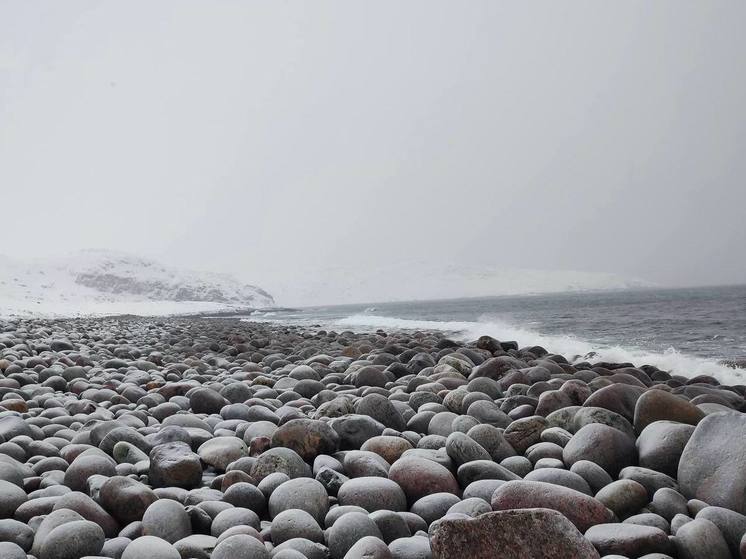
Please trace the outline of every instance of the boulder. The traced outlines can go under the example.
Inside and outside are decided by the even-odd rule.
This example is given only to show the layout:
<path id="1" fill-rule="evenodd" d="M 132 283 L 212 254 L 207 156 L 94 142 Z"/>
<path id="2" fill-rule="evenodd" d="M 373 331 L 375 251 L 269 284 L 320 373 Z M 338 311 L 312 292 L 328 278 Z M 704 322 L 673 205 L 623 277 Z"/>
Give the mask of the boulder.
<path id="1" fill-rule="evenodd" d="M 681 491 L 687 498 L 701 500 L 711 505 L 730 509 L 742 514 L 746 514 L 746 435 L 746 415 L 738 412 L 726 412 L 709 415 L 700 421 L 686 445 L 682 454 L 678 470 L 678 479 Z"/>
<path id="2" fill-rule="evenodd" d="M 272 434 L 271 447 L 285 447 L 293 450 L 307 462 L 311 462 L 320 454 L 332 454 L 338 449 L 340 438 L 336 431 L 325 422 L 309 419 L 293 419 L 282 425 Z"/>
<path id="3" fill-rule="evenodd" d="M 502 559 L 598 559 L 599 555 L 593 547 L 569 520 L 557 511 L 540 508 L 531 508 L 520 510 L 506 510 L 488 513 L 472 519 L 445 519 L 433 524 L 430 535 L 434 559 L 494 559 L 498 557 Z"/>
<path id="4" fill-rule="evenodd" d="M 667 420 L 696 426 L 705 416 L 704 412 L 684 398 L 660 389 L 651 389 L 641 395 L 636 404 L 634 415 L 634 426 L 637 433 L 641 433 L 647 426 L 656 421 Z"/>
<path id="5" fill-rule="evenodd" d="M 612 522 L 615 515 L 599 501 L 592 497 L 575 490 L 562 486 L 541 482 L 520 480 L 507 482 L 498 487 L 492 496 L 491 505 L 494 510 L 546 508 L 560 512 L 565 516 L 580 530 L 584 532 L 593 525 Z"/>
<path id="6" fill-rule="evenodd" d="M 430 460 L 419 458 L 402 457 L 393 464 L 389 471 L 389 478 L 397 483 L 403 490 L 409 502 L 413 503 L 422 497 L 433 493 L 448 492 L 456 495 L 460 494 L 460 488 L 452 473 L 444 467 Z"/>
<path id="7" fill-rule="evenodd" d="M 181 442 L 171 442 L 154 447 L 150 454 L 150 462 L 148 480 L 153 487 L 180 487 L 188 489 L 199 486 L 202 476 L 202 468 L 199 456 L 193 452 L 188 444 Z"/>
<path id="8" fill-rule="evenodd" d="M 672 547 L 666 533 L 659 528 L 626 523 L 597 524 L 587 530 L 585 536 L 594 546 L 601 555 L 618 555 L 628 557 L 640 557 L 647 554 L 658 553 L 666 554 L 670 553 Z"/>
<path id="9" fill-rule="evenodd" d="M 615 428 L 603 424 L 593 423 L 582 427 L 572 438 L 564 448 L 563 453 L 563 459 L 566 465 L 571 466 L 576 462 L 582 460 L 588 460 L 599 465 L 614 478 L 623 468 L 636 464 L 637 455 L 634 439 Z"/>

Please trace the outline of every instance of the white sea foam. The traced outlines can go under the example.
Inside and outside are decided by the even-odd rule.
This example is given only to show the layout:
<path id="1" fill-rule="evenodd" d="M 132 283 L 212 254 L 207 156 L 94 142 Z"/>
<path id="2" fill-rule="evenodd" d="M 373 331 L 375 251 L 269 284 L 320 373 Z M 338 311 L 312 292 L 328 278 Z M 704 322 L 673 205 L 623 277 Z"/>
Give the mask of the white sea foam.
<path id="1" fill-rule="evenodd" d="M 637 366 L 648 364 L 669 372 L 689 377 L 705 374 L 711 375 L 724 384 L 746 384 L 746 370 L 733 368 L 713 360 L 678 352 L 673 347 L 663 352 L 653 352 L 638 348 L 617 346 L 599 346 L 572 336 L 548 335 L 487 317 L 477 322 L 451 321 L 412 320 L 374 315 L 357 314 L 334 322 L 336 326 L 363 329 L 378 329 L 434 330 L 452 332 L 461 340 L 473 340 L 482 335 L 489 335 L 501 340 L 516 340 L 522 346 L 539 345 L 553 352 L 561 354 L 570 360 L 586 360 L 592 363 L 601 362 L 631 362 Z M 594 351 L 594 356 L 587 358 L 583 357 Z"/>

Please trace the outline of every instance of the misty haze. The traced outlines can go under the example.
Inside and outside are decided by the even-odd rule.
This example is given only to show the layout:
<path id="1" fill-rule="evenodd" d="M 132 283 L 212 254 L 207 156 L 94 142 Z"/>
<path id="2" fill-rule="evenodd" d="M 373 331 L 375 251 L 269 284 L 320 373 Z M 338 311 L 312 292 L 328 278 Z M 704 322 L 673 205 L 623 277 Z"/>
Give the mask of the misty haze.
<path id="1" fill-rule="evenodd" d="M 0 0 L 0 434 L 0 559 L 249 559 L 746 558 L 746 221 L 746 41 L 743 2 L 649 2 L 355 1 Z"/>

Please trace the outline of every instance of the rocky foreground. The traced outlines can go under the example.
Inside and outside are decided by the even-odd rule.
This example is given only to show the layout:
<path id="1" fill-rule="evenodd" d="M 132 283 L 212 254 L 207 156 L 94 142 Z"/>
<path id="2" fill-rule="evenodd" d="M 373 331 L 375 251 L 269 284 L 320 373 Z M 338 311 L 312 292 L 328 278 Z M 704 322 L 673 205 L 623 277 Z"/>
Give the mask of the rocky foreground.
<path id="1" fill-rule="evenodd" d="M 746 558 L 746 386 L 724 387 L 711 377 L 683 378 L 646 365 L 574 363 L 539 347 L 524 347 L 486 337 L 465 345 L 435 333 L 340 333 L 246 323 L 231 319 L 82 319 L 66 321 L 0 320 L 0 558 L 245 559 L 610 558 Z"/>

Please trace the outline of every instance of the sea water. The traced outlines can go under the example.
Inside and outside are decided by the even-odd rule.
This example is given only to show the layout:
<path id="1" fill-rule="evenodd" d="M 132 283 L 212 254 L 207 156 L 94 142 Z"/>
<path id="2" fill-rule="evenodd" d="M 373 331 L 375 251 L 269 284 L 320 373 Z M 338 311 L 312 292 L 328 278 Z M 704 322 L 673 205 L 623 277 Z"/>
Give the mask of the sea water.
<path id="1" fill-rule="evenodd" d="M 488 334 L 502 341 L 515 340 L 521 345 L 540 345 L 571 360 L 631 362 L 636 365 L 651 364 L 673 373 L 691 377 L 700 374 L 710 374 L 727 384 L 746 384 L 746 369 L 738 369 L 726 364 L 730 362 L 746 363 L 746 286 L 678 289 L 650 289 L 598 292 L 578 292 L 554 294 L 385 303 L 316 307 L 256 314 L 246 319 L 312 326 L 333 330 L 373 331 L 378 329 L 439 330 L 461 340 L 470 340 Z"/>

